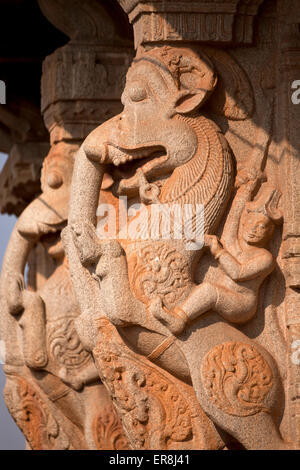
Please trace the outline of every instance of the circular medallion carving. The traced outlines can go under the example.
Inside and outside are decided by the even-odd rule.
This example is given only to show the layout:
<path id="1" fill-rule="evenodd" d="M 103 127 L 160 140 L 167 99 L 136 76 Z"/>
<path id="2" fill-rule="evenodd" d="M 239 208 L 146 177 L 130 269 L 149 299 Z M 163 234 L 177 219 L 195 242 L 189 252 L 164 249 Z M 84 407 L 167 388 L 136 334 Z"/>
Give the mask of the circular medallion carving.
<path id="1" fill-rule="evenodd" d="M 205 357 L 203 361 L 201 371 L 202 381 L 205 391 L 209 397 L 219 409 L 228 414 L 235 416 L 250 416 L 262 411 L 269 411 L 264 402 L 273 385 L 273 376 L 270 367 L 264 358 L 253 346 L 239 342 L 227 342 L 219 345 L 212 349 Z"/>

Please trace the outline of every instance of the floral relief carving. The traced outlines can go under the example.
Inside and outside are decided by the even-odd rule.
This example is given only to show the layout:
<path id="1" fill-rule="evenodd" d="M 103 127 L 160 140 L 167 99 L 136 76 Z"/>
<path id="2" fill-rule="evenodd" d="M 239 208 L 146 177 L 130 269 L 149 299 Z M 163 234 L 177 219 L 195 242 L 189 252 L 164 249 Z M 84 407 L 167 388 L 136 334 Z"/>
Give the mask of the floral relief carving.
<path id="1" fill-rule="evenodd" d="M 74 320 L 69 318 L 53 322 L 49 325 L 48 334 L 49 349 L 52 360 L 65 367 L 68 369 L 74 369 L 82 366 L 89 361 L 90 357 L 89 353 L 84 349 L 80 341 L 74 325 Z"/>
<path id="2" fill-rule="evenodd" d="M 46 405 L 41 398 L 36 390 L 23 378 L 19 377 L 9 379 L 4 392 L 4 396 L 10 412 L 29 443 L 33 450 L 46 450 L 50 449 L 57 450 L 65 450 L 69 449 L 71 445 L 68 437 L 60 427 L 53 415 L 49 411 Z"/>
<path id="3" fill-rule="evenodd" d="M 128 442 L 124 434 L 124 431 L 120 422 L 119 416 L 114 406 L 113 405 L 103 410 L 102 410 L 101 414 L 95 417 L 93 425 L 93 433 L 95 442 L 98 450 L 128 450 Z"/>
<path id="4" fill-rule="evenodd" d="M 128 260 L 129 270 L 130 276 L 129 280 L 136 295 L 142 302 L 148 305 L 151 299 L 159 297 L 167 307 L 178 302 L 189 284 L 188 265 L 180 253 L 162 243 L 157 243 L 153 246 L 147 245 L 131 255 Z"/>
<path id="5" fill-rule="evenodd" d="M 202 376 L 204 385 L 206 392 L 210 398 L 217 406 L 231 415 L 242 416 L 248 416 L 258 413 L 262 411 L 269 412 L 268 408 L 264 405 L 264 399 L 273 386 L 273 377 L 272 372 L 268 364 L 261 354 L 252 346 L 245 344 L 232 342 L 228 342 L 217 346 L 207 354 L 202 363 Z"/>
<path id="6" fill-rule="evenodd" d="M 99 333 L 98 344 L 94 350 L 94 354 L 101 379 L 108 389 L 115 405 L 121 417 L 122 424 L 129 441 L 134 449 L 201 449 L 214 448 L 222 445 L 214 428 L 200 409 L 191 389 L 157 368 L 152 364 L 126 347 L 114 326 L 106 320 L 98 320 Z"/>

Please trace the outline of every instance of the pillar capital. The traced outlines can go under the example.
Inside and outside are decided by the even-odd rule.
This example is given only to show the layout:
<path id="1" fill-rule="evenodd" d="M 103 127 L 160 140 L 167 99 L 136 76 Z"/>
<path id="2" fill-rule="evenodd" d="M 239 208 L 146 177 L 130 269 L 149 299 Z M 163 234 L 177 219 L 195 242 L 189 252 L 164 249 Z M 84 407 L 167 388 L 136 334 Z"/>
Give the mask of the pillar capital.
<path id="1" fill-rule="evenodd" d="M 203 0 L 195 1 L 183 0 L 179 1 L 169 0 L 165 1 L 157 0 L 118 0 L 123 9 L 127 12 L 130 21 L 133 25 L 135 34 L 135 43 L 136 47 L 142 44 L 150 44 L 160 42 L 194 42 L 217 43 L 224 45 L 250 45 L 253 41 L 253 31 L 254 21 L 260 7 L 264 0 L 228 0 L 224 1 L 214 0 Z"/>

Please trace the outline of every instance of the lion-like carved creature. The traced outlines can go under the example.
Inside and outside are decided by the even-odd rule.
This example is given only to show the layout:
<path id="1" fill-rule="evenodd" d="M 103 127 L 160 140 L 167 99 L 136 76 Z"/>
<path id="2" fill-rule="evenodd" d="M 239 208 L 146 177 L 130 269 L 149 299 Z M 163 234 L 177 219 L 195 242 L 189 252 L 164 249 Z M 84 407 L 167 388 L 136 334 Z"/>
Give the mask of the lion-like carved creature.
<path id="1" fill-rule="evenodd" d="M 193 386 L 199 403 L 212 421 L 233 436 L 247 448 L 286 448 L 276 425 L 276 409 L 282 398 L 282 388 L 275 362 L 265 350 L 232 326 L 215 312 L 210 311 L 189 324 L 179 336 L 172 336 L 167 326 L 152 314 L 153 299 L 159 297 L 162 307 L 171 310 L 188 298 L 194 286 L 195 267 L 203 250 L 188 250 L 184 239 L 130 239 L 122 236 L 119 240 L 98 240 L 95 229 L 98 197 L 104 172 L 109 171 L 114 181 L 112 191 L 115 196 L 128 196 L 129 200 L 143 202 L 149 211 L 154 204 L 177 205 L 182 208 L 187 204 L 204 206 L 204 232 L 212 235 L 223 214 L 234 186 L 234 161 L 226 140 L 216 125 L 201 112 L 203 105 L 212 97 L 217 84 L 217 77 L 211 59 L 190 49 L 163 47 L 139 53 L 128 73 L 126 86 L 122 98 L 125 111 L 96 129 L 88 136 L 77 155 L 73 179 L 68 228 L 63 231 L 63 240 L 69 260 L 72 280 L 82 313 L 76 321 L 77 330 L 86 347 L 95 351 L 97 339 L 96 319 L 104 317 L 117 327 L 126 344 L 175 376 Z M 195 229 L 195 218 L 193 213 L 188 222 Z"/>
<path id="2" fill-rule="evenodd" d="M 77 449 L 113 446 L 113 440 L 109 441 L 109 432 L 105 442 L 98 443 L 102 439 L 95 431 L 95 422 L 100 419 L 106 408 L 110 408 L 112 417 L 116 415 L 104 386 L 100 382 L 91 354 L 82 345 L 74 326 L 74 320 L 80 313 L 71 283 L 67 260 L 60 237 L 61 229 L 66 225 L 72 173 L 75 153 L 78 148 L 77 144 L 61 142 L 52 147 L 44 162 L 42 173 L 42 194 L 33 201 L 23 212 L 17 222 L 10 239 L 2 269 L 0 288 L 1 298 L 0 333 L 5 345 L 6 353 L 4 369 L 7 375 L 7 380 L 4 393 L 7 405 L 13 417 L 23 432 L 31 448 L 35 450 L 46 450 L 54 448 Z M 45 282 L 35 290 L 29 290 L 24 281 L 24 270 L 30 254 L 37 243 L 44 247 L 46 260 L 51 267 L 51 259 L 54 267 L 45 277 Z M 48 428 L 54 420 L 55 424 L 55 431 L 53 439 L 47 437 Z M 119 424 L 120 436 L 124 435 Z"/>

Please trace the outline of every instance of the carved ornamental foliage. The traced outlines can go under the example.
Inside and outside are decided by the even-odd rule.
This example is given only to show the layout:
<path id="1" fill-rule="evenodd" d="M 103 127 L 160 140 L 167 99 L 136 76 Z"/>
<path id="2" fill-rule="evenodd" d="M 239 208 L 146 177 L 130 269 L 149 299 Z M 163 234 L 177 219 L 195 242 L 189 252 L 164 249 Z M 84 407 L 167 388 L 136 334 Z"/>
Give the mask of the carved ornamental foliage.
<path id="1" fill-rule="evenodd" d="M 158 449 L 162 450 L 199 449 L 211 449 L 222 448 L 222 442 L 212 424 L 207 418 L 199 406 L 191 386 L 182 383 L 147 360 L 136 354 L 125 346 L 115 327 L 105 319 L 101 319 L 98 323 L 99 333 L 97 346 L 94 350 L 94 354 L 101 379 L 108 389 L 115 405 L 122 419 L 122 424 L 133 449 Z"/>

